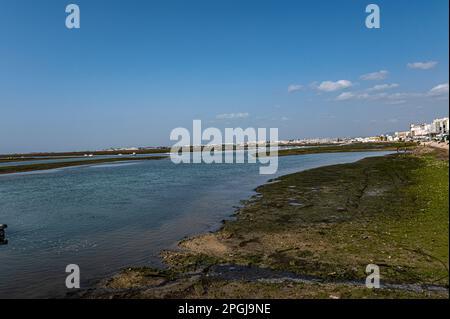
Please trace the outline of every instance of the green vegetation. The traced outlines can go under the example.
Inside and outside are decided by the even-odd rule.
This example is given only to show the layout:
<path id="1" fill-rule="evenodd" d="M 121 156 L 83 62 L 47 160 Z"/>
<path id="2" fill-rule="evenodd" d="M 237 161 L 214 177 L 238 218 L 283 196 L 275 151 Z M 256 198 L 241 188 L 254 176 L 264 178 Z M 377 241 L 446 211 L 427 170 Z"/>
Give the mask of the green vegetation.
<path id="1" fill-rule="evenodd" d="M 375 151 L 402 151 L 415 149 L 413 148 L 417 146 L 417 143 L 408 142 L 408 143 L 399 142 L 393 143 L 381 142 L 379 143 L 356 143 L 350 144 L 330 145 L 309 147 L 301 148 L 297 148 L 281 150 L 278 153 L 279 156 L 298 155 L 325 153 L 352 152 Z M 258 156 L 264 156 L 264 153 L 258 153 Z"/>
<path id="2" fill-rule="evenodd" d="M 289 282 L 273 283 L 239 280 L 222 280 L 199 275 L 176 276 L 172 273 L 166 274 L 150 268 L 128 268 L 94 289 L 78 291 L 68 297 L 92 299 L 152 299 L 156 298 L 165 299 L 173 298 L 182 299 L 207 299 L 211 298 L 218 299 L 299 299 L 303 298 L 334 299 L 358 299 L 362 298 L 381 299 L 389 299 L 400 298 L 405 299 L 448 298 L 448 294 L 441 292 L 417 291 L 406 291 L 390 289 L 369 289 L 360 286 L 346 285 L 337 285 L 330 283 L 301 283 Z"/>
<path id="3" fill-rule="evenodd" d="M 367 158 L 355 163 L 323 167 L 282 177 L 257 189 L 258 194 L 246 202 L 245 206 L 237 212 L 237 219 L 225 222 L 221 230 L 182 241 L 179 245 L 182 250 L 165 252 L 162 256 L 169 268 L 170 276 L 158 273 L 157 285 L 150 282 L 148 276 L 141 280 L 135 279 L 142 277 L 142 269 L 125 271 L 101 287 L 83 296 L 89 298 L 110 298 L 112 293 L 117 298 L 251 298 L 255 297 L 266 298 L 448 298 L 449 209 L 448 194 L 449 173 L 448 152 L 417 147 L 413 152 L 380 157 Z M 321 279 L 321 282 L 308 281 L 304 282 L 268 280 L 264 281 L 252 279 L 250 271 L 233 276 L 229 267 L 221 278 L 214 269 L 222 265 L 243 265 L 257 271 L 268 271 L 281 274 L 288 273 L 302 278 L 306 275 Z M 382 283 L 400 284 L 404 288 L 371 290 L 352 282 L 364 282 L 367 264 L 380 265 Z M 428 290 L 426 286 L 439 286 L 441 290 Z"/>
<path id="4" fill-rule="evenodd" d="M 151 157 L 133 157 L 111 158 L 99 159 L 64 162 L 45 163 L 25 165 L 10 166 L 0 167 L 0 174 L 5 174 L 34 171 L 54 169 L 66 167 L 86 165 L 123 162 L 134 161 L 157 160 L 162 159 L 167 157 L 163 156 L 153 156 Z"/>
<path id="5" fill-rule="evenodd" d="M 49 160 L 68 159 L 70 159 L 85 158 L 81 156 L 68 157 L 64 156 L 55 156 L 53 157 L 16 157 L 0 158 L 0 163 L 8 163 L 30 161 Z"/>
<path id="6" fill-rule="evenodd" d="M 314 299 L 358 299 L 362 298 L 379 299 L 391 299 L 395 298 L 410 299 L 441 298 L 445 298 L 445 294 L 441 294 L 425 292 L 419 292 L 403 291 L 388 289 L 370 290 L 364 287 L 357 287 L 349 285 L 336 285 L 325 283 L 275 283 L 253 282 L 238 281 L 212 280 L 205 279 L 198 282 L 188 291 L 178 295 L 185 298 L 218 298 L 227 299 L 232 298 L 255 299 Z"/>
<path id="7" fill-rule="evenodd" d="M 371 262 L 381 266 L 384 280 L 392 282 L 448 285 L 448 161 L 437 160 L 433 154 L 421 156 L 401 154 L 387 157 L 368 158 L 353 164 L 339 165 L 320 168 L 282 177 L 275 183 L 268 184 L 257 189 L 260 196 L 253 198 L 238 214 L 237 220 L 226 222 L 222 230 L 213 236 L 205 235 L 180 244 L 195 254 L 201 251 L 207 252 L 227 263 L 250 264 L 317 276 L 327 279 L 365 279 L 365 266 Z"/>

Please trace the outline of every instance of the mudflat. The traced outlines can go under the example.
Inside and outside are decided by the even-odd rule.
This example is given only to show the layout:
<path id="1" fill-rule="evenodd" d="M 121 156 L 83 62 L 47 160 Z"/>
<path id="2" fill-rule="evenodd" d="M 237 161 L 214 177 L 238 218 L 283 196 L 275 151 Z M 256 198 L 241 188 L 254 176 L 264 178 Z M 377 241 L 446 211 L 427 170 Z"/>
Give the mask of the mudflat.
<path id="1" fill-rule="evenodd" d="M 102 282 L 98 287 L 77 293 L 78 297 L 97 298 L 331 298 L 448 298 L 448 255 L 449 251 L 448 240 L 449 207 L 448 196 L 448 151 L 421 147 L 410 153 L 368 158 L 355 163 L 324 167 L 284 176 L 258 188 L 257 194 L 246 202 L 233 219 L 225 222 L 219 231 L 183 240 L 179 245 L 180 250 L 163 252 L 162 256 L 169 268 L 163 270 L 144 268 L 128 268 L 115 276 Z M 382 285 L 380 289 L 369 289 L 364 286 L 367 264 L 377 264 L 380 268 Z"/>
<path id="2" fill-rule="evenodd" d="M 134 161 L 157 160 L 167 158 L 167 156 L 153 156 L 149 157 L 132 157 L 112 158 L 108 158 L 88 160 L 78 160 L 64 162 L 42 163 L 24 165 L 8 166 L 0 167 L 0 174 L 7 174 L 25 172 L 54 169 L 67 167 L 87 165 L 91 165 L 108 163 L 112 163 Z"/>

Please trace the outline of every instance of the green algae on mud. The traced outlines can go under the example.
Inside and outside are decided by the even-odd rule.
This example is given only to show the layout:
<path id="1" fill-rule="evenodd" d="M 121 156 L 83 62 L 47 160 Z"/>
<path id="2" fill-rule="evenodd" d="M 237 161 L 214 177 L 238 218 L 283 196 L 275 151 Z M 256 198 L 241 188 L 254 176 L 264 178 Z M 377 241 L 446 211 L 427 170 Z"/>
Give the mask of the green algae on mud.
<path id="1" fill-rule="evenodd" d="M 67 159 L 71 159 L 84 158 L 84 156 L 68 157 L 63 156 L 61 157 L 56 156 L 54 157 L 12 157 L 0 158 L 0 163 L 11 163 L 18 162 L 31 161 L 50 160 Z"/>
<path id="2" fill-rule="evenodd" d="M 449 221 L 448 190 L 448 153 L 424 148 L 413 153 L 367 158 L 355 163 L 328 166 L 289 175 L 257 188 L 257 195 L 250 199 L 236 214 L 236 219 L 225 222 L 221 230 L 181 241 L 179 251 L 164 252 L 162 256 L 168 267 L 170 275 L 149 270 L 150 275 L 141 269 L 131 269 L 118 275 L 101 289 L 83 297 L 103 298 L 110 297 L 112 288 L 116 297 L 123 298 L 302 298 L 448 298 L 448 225 Z M 244 275 L 227 279 L 211 277 L 211 269 L 221 265 L 236 265 L 319 278 L 322 282 L 278 282 L 252 281 Z M 396 289 L 369 289 L 347 284 L 353 281 L 364 282 L 367 263 L 380 265 L 382 283 L 419 286 L 420 290 Z M 428 288 L 438 286 L 439 291 Z"/>
<path id="3" fill-rule="evenodd" d="M 395 282 L 409 282 L 448 285 L 448 162 L 438 161 L 428 156 L 419 158 L 412 155 L 398 155 L 382 158 L 369 158 L 354 164 L 338 165 L 287 176 L 280 179 L 278 183 L 264 186 L 258 189 L 262 197 L 246 206 L 240 213 L 237 221 L 227 222 L 221 232 L 227 236 L 238 240 L 238 255 L 235 259 L 245 261 L 247 256 L 261 265 L 329 278 L 362 278 L 366 276 L 364 269 L 367 264 L 374 263 L 381 267 L 383 280 Z M 250 240 L 249 249 L 245 248 Z"/>
<path id="4" fill-rule="evenodd" d="M 98 159 L 88 160 L 83 160 L 63 162 L 45 163 L 32 164 L 26 165 L 8 166 L 0 167 L 0 174 L 8 174 L 26 172 L 45 170 L 76 166 L 90 165 L 122 162 L 135 161 L 158 160 L 163 159 L 168 157 L 165 156 L 153 156 L 149 157 L 133 157 L 111 158 Z"/>
<path id="5" fill-rule="evenodd" d="M 356 152 L 381 151 L 395 151 L 402 152 L 414 149 L 417 145 L 417 143 L 411 142 L 403 143 L 405 142 L 381 142 L 375 143 L 356 143 L 346 144 L 330 145 L 307 147 L 299 148 L 283 149 L 278 151 L 278 156 L 301 155 L 327 153 Z M 265 156 L 264 152 L 260 152 L 255 156 Z"/>

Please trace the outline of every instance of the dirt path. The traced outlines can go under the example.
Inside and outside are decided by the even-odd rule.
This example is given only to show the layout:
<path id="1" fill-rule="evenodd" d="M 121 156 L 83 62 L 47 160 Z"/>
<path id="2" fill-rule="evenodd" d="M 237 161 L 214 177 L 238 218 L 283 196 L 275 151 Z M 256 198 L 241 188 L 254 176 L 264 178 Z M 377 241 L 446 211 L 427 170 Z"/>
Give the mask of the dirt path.
<path id="1" fill-rule="evenodd" d="M 434 148 L 441 149 L 449 151 L 449 144 L 447 142 L 443 143 L 445 142 L 440 143 L 436 142 L 422 142 L 421 145 Z"/>

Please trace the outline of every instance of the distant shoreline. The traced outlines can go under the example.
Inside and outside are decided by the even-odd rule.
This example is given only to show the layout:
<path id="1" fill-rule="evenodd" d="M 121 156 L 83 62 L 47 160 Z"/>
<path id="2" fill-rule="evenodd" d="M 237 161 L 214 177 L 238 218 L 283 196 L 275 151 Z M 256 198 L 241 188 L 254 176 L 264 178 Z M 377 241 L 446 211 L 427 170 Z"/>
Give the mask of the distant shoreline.
<path id="1" fill-rule="evenodd" d="M 311 144 L 292 144 L 287 145 L 281 144 L 276 146 L 281 147 L 290 147 L 287 149 L 279 149 L 279 156 L 329 152 L 342 151 L 369 151 L 392 150 L 398 147 L 409 147 L 416 146 L 418 143 L 406 142 L 372 142 L 370 143 L 332 144 L 328 143 L 321 144 L 317 143 Z M 160 154 L 171 152 L 171 148 L 165 147 L 153 149 L 121 150 L 89 151 L 59 152 L 46 152 L 22 153 L 0 154 L 0 163 L 5 162 L 36 160 L 61 159 L 66 158 L 82 158 L 88 156 L 100 156 L 131 155 Z M 211 146 L 215 151 L 243 150 L 257 148 L 247 145 L 241 146 L 233 145 L 222 145 L 221 150 L 219 150 L 220 146 Z M 207 145 L 200 146 L 189 146 L 189 152 L 195 152 L 202 151 Z M 270 147 L 269 142 L 265 147 Z M 261 148 L 265 146 L 259 145 Z"/>
<path id="2" fill-rule="evenodd" d="M 24 165 L 10 166 L 0 167 L 0 175 L 26 172 L 46 170 L 69 167 L 98 164 L 124 162 L 135 161 L 158 160 L 168 158 L 167 156 L 153 156 L 151 157 L 132 157 L 114 158 L 98 159 L 77 161 L 63 162 L 50 163 L 34 164 Z"/>
<path id="3" fill-rule="evenodd" d="M 157 148 L 153 149 L 121 150 L 88 151 L 61 152 L 44 152 L 22 153 L 0 154 L 0 160 L 13 159 L 33 159 L 45 157 L 50 158 L 73 157 L 82 157 L 86 155 L 94 155 L 92 156 L 101 155 L 116 155 L 123 154 L 121 155 L 146 154 L 152 154 L 165 153 L 170 152 L 170 148 Z"/>
<path id="4" fill-rule="evenodd" d="M 47 163 L 40 163 L 25 165 L 13 165 L 0 167 L 0 175 L 13 173 L 28 172 L 38 170 L 43 170 L 82 165 L 141 160 L 154 160 L 169 157 L 167 156 L 137 157 L 126 157 L 128 155 L 167 153 L 170 149 L 148 149 L 150 150 L 126 151 L 121 152 L 117 151 L 77 152 L 57 153 L 36 153 L 25 156 L 20 154 L 8 157 L 4 157 L 0 156 L 0 163 L 10 163 L 21 162 L 31 160 L 35 161 L 46 160 L 69 159 L 72 157 L 74 161 Z M 403 151 L 410 150 L 417 146 L 417 143 L 355 143 L 351 144 L 314 146 L 303 148 L 294 148 L 277 150 L 278 156 L 301 155 L 325 153 L 385 151 Z M 87 160 L 85 155 L 92 156 L 101 156 L 114 155 L 118 156 L 123 155 L 124 157 L 119 158 L 108 158 Z M 257 153 L 256 156 L 261 157 L 266 156 L 264 153 Z M 196 151 L 196 148 L 191 148 L 190 152 Z M 75 160 L 78 158 L 84 160 Z"/>
<path id="5" fill-rule="evenodd" d="M 305 148 L 296 148 L 281 150 L 278 151 L 278 156 L 303 155 L 311 154 L 328 153 L 352 152 L 389 151 L 400 151 L 410 150 L 416 147 L 418 143 L 408 142 L 382 142 L 378 143 L 355 143 L 351 144 L 331 145 L 322 146 Z M 257 156 L 262 157 L 266 155 L 263 153 L 258 153 Z"/>

